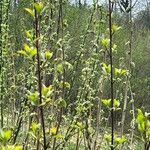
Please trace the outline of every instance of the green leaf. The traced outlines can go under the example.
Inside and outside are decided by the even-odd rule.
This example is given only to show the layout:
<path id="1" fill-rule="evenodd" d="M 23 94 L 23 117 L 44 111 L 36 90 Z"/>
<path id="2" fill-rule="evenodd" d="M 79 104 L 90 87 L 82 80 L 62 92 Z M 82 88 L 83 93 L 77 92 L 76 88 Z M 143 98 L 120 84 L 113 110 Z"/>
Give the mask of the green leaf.
<path id="1" fill-rule="evenodd" d="M 140 123 L 138 125 L 138 129 L 140 132 L 144 132 L 145 130 L 145 122 Z"/>
<path id="2" fill-rule="evenodd" d="M 77 122 L 76 124 L 78 128 L 83 129 L 85 127 L 83 123 L 81 122 Z"/>
<path id="3" fill-rule="evenodd" d="M 34 122 L 32 122 L 31 127 L 32 131 L 35 132 L 40 128 L 40 125 Z"/>
<path id="4" fill-rule="evenodd" d="M 25 8 L 25 9 L 33 18 L 35 16 L 33 10 L 29 9 L 30 8 Z"/>
<path id="5" fill-rule="evenodd" d="M 63 73 L 63 65 L 62 64 L 58 64 L 56 68 L 59 73 Z"/>
<path id="6" fill-rule="evenodd" d="M 22 150 L 24 148 L 21 146 L 15 146 L 13 150 Z"/>
<path id="7" fill-rule="evenodd" d="M 32 33 L 30 32 L 32 31 L 25 31 L 26 35 L 27 38 L 32 39 L 33 37 Z"/>
<path id="8" fill-rule="evenodd" d="M 31 49 L 28 44 L 25 43 L 24 46 L 24 50 L 28 53 L 30 53 Z"/>
<path id="9" fill-rule="evenodd" d="M 121 29 L 121 27 L 118 27 L 118 26 L 114 24 L 113 26 L 112 24 L 112 33 L 114 33 Z"/>
<path id="10" fill-rule="evenodd" d="M 31 103 L 32 105 L 36 105 L 38 101 L 38 97 L 39 95 L 37 91 L 33 93 L 29 92 L 28 99 Z"/>
<path id="11" fill-rule="evenodd" d="M 25 50 L 27 55 L 30 57 L 34 57 L 37 53 L 37 50 L 34 46 L 33 48 L 29 47 L 29 45 L 25 43 L 24 46 L 24 50 Z"/>
<path id="12" fill-rule="evenodd" d="M 147 125 L 146 123 L 147 128 L 150 128 L 150 121 L 148 119 L 147 121 Z"/>
<path id="13" fill-rule="evenodd" d="M 115 137 L 114 140 L 117 144 L 122 144 L 127 141 L 126 137 L 124 136 L 120 137 L 122 138 L 118 137 Z"/>
<path id="14" fill-rule="evenodd" d="M 116 99 L 115 98 L 113 104 L 114 102 L 114 106 L 115 110 L 120 106 L 120 101 Z"/>
<path id="15" fill-rule="evenodd" d="M 45 58 L 48 60 L 52 58 L 53 54 L 52 52 L 46 51 L 45 54 Z"/>
<path id="16" fill-rule="evenodd" d="M 12 134 L 12 131 L 10 130 L 1 130 L 0 133 L 0 140 L 4 143 L 6 143 L 10 138 Z"/>
<path id="17" fill-rule="evenodd" d="M 104 106 L 106 107 L 110 107 L 111 99 L 102 99 L 101 101 Z"/>
<path id="18" fill-rule="evenodd" d="M 104 47 L 108 47 L 110 40 L 107 38 L 104 39 L 103 38 L 101 42 Z"/>
<path id="19" fill-rule="evenodd" d="M 56 127 L 52 127 L 50 130 L 50 131 L 52 135 L 56 135 L 57 129 Z"/>
<path id="20" fill-rule="evenodd" d="M 37 49 L 36 48 L 32 48 L 29 53 L 30 58 L 31 57 L 35 57 L 33 56 L 37 55 Z"/>
<path id="21" fill-rule="evenodd" d="M 44 85 L 43 84 L 42 91 L 42 95 L 47 98 L 48 97 L 52 94 L 53 90 L 53 87 L 51 85 L 47 87 Z"/>
<path id="22" fill-rule="evenodd" d="M 104 139 L 108 142 L 112 141 L 111 140 L 111 134 L 105 134 L 104 137 Z"/>
<path id="23" fill-rule="evenodd" d="M 143 113 L 140 109 L 137 109 L 138 113 L 137 114 L 137 119 L 136 120 L 138 124 L 140 124 L 144 122 L 145 122 L 145 117 Z"/>
<path id="24" fill-rule="evenodd" d="M 125 69 L 121 69 L 115 68 L 115 76 L 118 77 L 127 75 L 128 71 Z"/>
<path id="25" fill-rule="evenodd" d="M 19 146 L 11 145 L 6 145 L 8 146 L 4 146 L 0 147 L 0 150 L 22 150 L 23 148 L 24 147 L 17 145 Z"/>
<path id="26" fill-rule="evenodd" d="M 40 14 L 43 8 L 43 3 L 41 2 L 38 2 L 34 3 L 34 6 L 38 14 Z"/>
<path id="27" fill-rule="evenodd" d="M 112 49 L 113 52 L 117 52 L 116 47 L 117 49 L 117 45 L 115 44 L 113 44 Z"/>
<path id="28" fill-rule="evenodd" d="M 110 65 L 108 65 L 104 63 L 100 64 L 102 65 L 102 70 L 105 75 L 106 75 L 110 74 L 111 70 L 111 69 Z"/>
<path id="29" fill-rule="evenodd" d="M 136 121 L 138 125 L 138 129 L 140 132 L 144 132 L 146 127 L 146 118 L 143 113 L 142 110 L 138 109 L 137 110 L 137 116 Z"/>

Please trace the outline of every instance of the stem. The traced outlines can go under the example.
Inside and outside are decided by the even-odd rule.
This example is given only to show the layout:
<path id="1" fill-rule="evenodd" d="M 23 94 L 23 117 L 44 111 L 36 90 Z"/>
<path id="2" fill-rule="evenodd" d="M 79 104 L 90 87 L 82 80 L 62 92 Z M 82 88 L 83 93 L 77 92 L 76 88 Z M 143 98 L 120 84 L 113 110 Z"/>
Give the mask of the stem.
<path id="1" fill-rule="evenodd" d="M 60 7 L 59 5 L 59 15 L 58 22 L 57 35 L 59 38 L 60 27 L 62 27 L 61 29 L 62 33 L 61 31 L 62 45 L 62 57 L 63 69 L 63 73 L 61 77 L 62 79 L 63 85 L 61 93 L 62 98 L 64 99 L 65 93 L 65 73 L 66 75 L 65 70 L 64 64 L 65 58 L 65 53 L 63 45 L 64 34 L 63 31 L 64 30 L 63 25 L 63 5 L 62 0 L 60 0 L 59 3 Z M 58 119 L 56 134 L 57 135 L 59 131 L 61 125 L 63 112 L 63 108 L 60 108 L 60 111 L 58 115 L 59 118 Z M 56 140 L 58 139 L 54 138 L 53 146 L 53 150 L 57 149 L 55 148 L 56 146 Z"/>
<path id="2" fill-rule="evenodd" d="M 24 112 L 24 108 L 27 104 L 27 99 L 25 99 L 23 107 L 22 105 L 19 112 L 19 115 L 17 119 L 17 124 L 16 122 L 17 127 L 15 128 L 14 133 L 13 144 L 15 144 L 20 130 L 21 128 L 22 123 L 23 119 L 22 111 L 23 112 Z"/>
<path id="3" fill-rule="evenodd" d="M 2 95 L 3 91 L 3 74 L 2 70 L 3 64 L 3 53 L 2 48 L 3 50 L 2 45 L 2 36 L 0 38 L 0 50 L 1 48 L 0 55 L 0 63 L 1 61 L 0 66 L 0 73 L 1 81 L 0 79 L 1 83 L 0 82 L 1 87 L 0 92 L 1 90 L 0 99 L 1 99 L 0 103 L 1 107 L 0 105 L 1 109 L 0 112 L 1 110 L 1 128 L 3 128 L 3 102 L 2 104 L 3 97 L 3 93 Z M 3 1 L 1 1 L 0 4 L 0 34 L 2 35 L 2 26 L 3 14 L 2 16 L 3 10 L 3 6 L 2 8 Z"/>
<path id="4" fill-rule="evenodd" d="M 36 41 L 37 57 L 37 66 L 38 78 L 38 82 L 39 98 L 39 104 L 42 104 L 42 81 L 41 74 L 41 70 L 40 63 L 41 65 L 40 50 L 40 15 L 38 15 L 36 9 L 35 10 L 35 27 Z M 47 149 L 46 142 L 45 128 L 44 115 L 43 110 L 43 106 L 39 106 L 41 107 L 38 107 L 38 111 L 39 117 L 38 115 L 39 119 L 39 122 L 41 122 L 42 129 L 43 133 L 44 149 L 45 150 Z"/>
<path id="5" fill-rule="evenodd" d="M 112 28 L 112 19 L 113 3 L 110 1 L 112 0 L 109 0 L 109 35 L 110 41 L 109 45 L 110 43 L 109 49 L 110 55 L 110 59 L 111 73 L 111 77 L 110 82 L 111 80 L 111 86 L 110 84 L 111 88 L 111 150 L 114 150 L 114 145 L 113 147 L 114 143 L 114 111 L 113 107 L 114 103 L 114 90 L 113 85 L 114 87 L 113 76 L 113 61 L 112 46 L 113 37 Z"/>
<path id="6" fill-rule="evenodd" d="M 80 134 L 80 130 L 78 129 L 76 142 L 76 150 L 79 150 L 79 142 Z"/>

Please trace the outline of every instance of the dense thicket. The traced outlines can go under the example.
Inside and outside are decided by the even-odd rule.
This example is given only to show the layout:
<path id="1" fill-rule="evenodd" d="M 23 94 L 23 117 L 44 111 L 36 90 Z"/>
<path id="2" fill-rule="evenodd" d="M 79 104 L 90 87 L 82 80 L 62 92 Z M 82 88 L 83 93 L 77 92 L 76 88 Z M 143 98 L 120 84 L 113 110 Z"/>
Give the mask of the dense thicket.
<path id="1" fill-rule="evenodd" d="M 150 146 L 150 133 L 149 114 L 144 111 L 149 111 L 150 105 L 149 99 L 150 95 L 150 51 L 150 14 L 149 12 L 150 2 L 146 1 L 144 6 L 141 10 L 137 11 L 136 2 L 120 0 L 120 3 L 109 1 L 112 11 L 105 2 L 100 5 L 97 0 L 90 4 L 82 3 L 81 1 L 73 3 L 61 0 L 43 0 L 39 1 L 27 0 L 1 0 L 0 5 L 0 100 L 0 119 L 1 123 L 0 140 L 0 149 L 5 150 L 17 150 L 21 149 L 28 150 L 34 149 L 38 150 L 45 149 L 50 149 L 54 150 L 58 149 L 77 150 L 87 149 L 91 150 L 102 149 L 136 149 L 141 149 L 148 150 Z M 111 130 L 113 126 L 114 137 L 112 138 Z M 112 116 L 114 122 L 112 125 Z M 143 142 L 145 146 L 141 146 Z M 134 13 L 136 9 L 137 14 Z"/>

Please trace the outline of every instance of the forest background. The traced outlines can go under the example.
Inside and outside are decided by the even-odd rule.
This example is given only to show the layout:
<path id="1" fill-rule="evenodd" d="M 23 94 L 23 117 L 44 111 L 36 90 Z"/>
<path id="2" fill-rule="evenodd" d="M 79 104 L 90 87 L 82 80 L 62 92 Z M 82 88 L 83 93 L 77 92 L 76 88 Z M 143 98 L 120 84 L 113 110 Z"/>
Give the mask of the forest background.
<path id="1" fill-rule="evenodd" d="M 115 149 L 148 150 L 150 147 L 150 128 L 149 113 L 150 103 L 149 99 L 150 95 L 150 0 L 141 0 L 92 1 L 86 1 L 48 0 L 35 1 L 33 0 L 1 0 L 0 5 L 0 125 L 1 129 L 0 134 L 0 148 L 3 150 L 29 150 L 34 149 L 38 150 L 47 149 L 54 150 L 58 149 L 77 150 Z"/>

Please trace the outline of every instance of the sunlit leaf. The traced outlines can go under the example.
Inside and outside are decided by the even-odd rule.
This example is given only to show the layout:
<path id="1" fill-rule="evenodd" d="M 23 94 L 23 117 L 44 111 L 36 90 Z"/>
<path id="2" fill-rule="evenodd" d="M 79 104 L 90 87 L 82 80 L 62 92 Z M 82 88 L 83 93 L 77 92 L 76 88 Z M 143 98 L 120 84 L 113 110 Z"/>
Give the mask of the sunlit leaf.
<path id="1" fill-rule="evenodd" d="M 0 140 L 5 143 L 6 142 L 9 140 L 12 134 L 12 131 L 10 130 L 1 130 L 0 133 Z"/>
<path id="2" fill-rule="evenodd" d="M 103 105 L 103 106 L 108 107 L 109 107 L 111 103 L 111 99 L 102 99 L 101 101 Z"/>
<path id="3" fill-rule="evenodd" d="M 50 131 L 52 135 L 56 135 L 57 129 L 56 127 L 52 127 L 50 130 Z"/>
<path id="4" fill-rule="evenodd" d="M 49 97 L 53 91 L 53 87 L 51 85 L 47 87 L 44 85 L 43 84 L 42 91 L 42 95 L 45 97 Z"/>
<path id="5" fill-rule="evenodd" d="M 38 2 L 34 3 L 34 6 L 38 14 L 40 14 L 43 8 L 43 3 L 41 2 Z"/>
<path id="6" fill-rule="evenodd" d="M 108 47 L 110 40 L 107 38 L 104 39 L 103 38 L 101 42 L 104 47 Z"/>
<path id="7" fill-rule="evenodd" d="M 45 54 L 45 58 L 48 60 L 52 58 L 53 54 L 52 52 L 46 51 Z"/>
<path id="8" fill-rule="evenodd" d="M 38 100 L 38 96 L 39 96 L 38 92 L 31 93 L 31 91 L 28 96 L 28 100 L 30 101 L 32 105 L 36 105 Z"/>
<path id="9" fill-rule="evenodd" d="M 33 17 L 34 17 L 34 13 L 33 10 L 29 9 L 30 8 L 25 8 L 26 11 Z"/>
<path id="10" fill-rule="evenodd" d="M 31 127 L 32 131 L 35 132 L 40 128 L 40 125 L 35 122 L 32 122 Z"/>
<path id="11" fill-rule="evenodd" d="M 112 33 L 114 33 L 121 29 L 121 27 L 114 24 L 112 26 Z"/>

